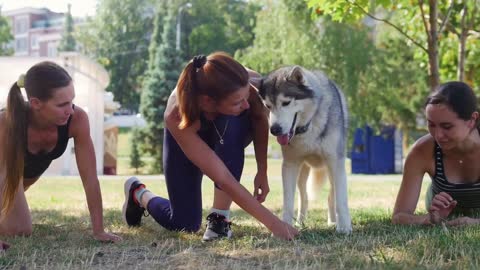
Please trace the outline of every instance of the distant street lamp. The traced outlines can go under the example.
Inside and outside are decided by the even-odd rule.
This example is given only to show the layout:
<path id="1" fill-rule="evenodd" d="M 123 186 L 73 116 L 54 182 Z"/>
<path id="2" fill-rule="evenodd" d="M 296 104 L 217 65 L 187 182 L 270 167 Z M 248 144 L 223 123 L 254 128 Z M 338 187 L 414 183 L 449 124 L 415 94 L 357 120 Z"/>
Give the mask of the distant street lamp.
<path id="1" fill-rule="evenodd" d="M 181 27 L 182 13 L 185 8 L 191 8 L 192 6 L 192 4 L 191 3 L 187 3 L 179 7 L 178 12 L 177 18 L 176 33 L 176 50 L 179 51 L 180 51 L 181 35 Z"/>

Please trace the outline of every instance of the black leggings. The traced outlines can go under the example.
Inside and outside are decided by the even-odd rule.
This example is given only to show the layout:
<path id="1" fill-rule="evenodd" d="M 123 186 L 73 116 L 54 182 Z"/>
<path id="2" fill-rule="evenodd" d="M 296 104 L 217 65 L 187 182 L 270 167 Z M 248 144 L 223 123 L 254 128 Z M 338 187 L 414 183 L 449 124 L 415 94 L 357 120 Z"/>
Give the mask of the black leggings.
<path id="1" fill-rule="evenodd" d="M 169 131 L 165 129 L 164 136 L 163 161 L 165 177 L 169 198 L 169 200 L 159 197 L 152 198 L 147 205 L 147 209 L 151 216 L 162 226 L 170 230 L 178 230 L 194 232 L 199 230 L 202 219 L 202 207 L 201 184 L 203 174 L 200 169 L 191 162 L 183 152 Z M 214 121 L 216 126 L 221 136 L 228 122 L 228 126 L 223 137 L 224 145 L 220 144 L 220 139 L 214 127 L 213 123 L 202 118 L 201 121 L 201 127 L 198 134 L 215 152 L 225 164 L 237 181 L 239 181 L 244 167 L 244 148 L 251 140 L 251 134 L 250 121 L 247 111 L 238 116 L 218 116 Z"/>

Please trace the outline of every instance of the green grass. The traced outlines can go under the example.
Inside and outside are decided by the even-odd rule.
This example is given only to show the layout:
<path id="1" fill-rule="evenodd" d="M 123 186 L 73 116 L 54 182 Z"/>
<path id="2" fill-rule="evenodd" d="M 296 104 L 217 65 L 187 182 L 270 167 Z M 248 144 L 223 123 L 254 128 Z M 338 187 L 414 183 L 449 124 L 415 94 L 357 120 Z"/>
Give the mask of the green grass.
<path id="1" fill-rule="evenodd" d="M 76 177 L 44 177 L 28 190 L 27 196 L 33 219 L 33 235 L 29 237 L 1 237 L 13 245 L 8 251 L 0 255 L 0 268 L 23 269 L 39 268 L 44 269 L 232 269 L 436 269 L 476 269 L 480 267 L 478 256 L 480 232 L 477 227 L 459 228 L 450 228 L 446 231 L 439 227 L 395 226 L 391 224 L 391 213 L 400 183 L 401 175 L 349 175 L 349 203 L 353 224 L 353 233 L 347 236 L 335 233 L 334 228 L 327 226 L 327 205 L 328 185 L 321 190 L 318 201 L 310 202 L 309 215 L 299 237 L 291 242 L 274 239 L 266 228 L 235 205 L 232 206 L 234 239 L 203 244 L 201 240 L 203 229 L 197 233 L 170 232 L 162 228 L 150 217 L 144 218 L 142 227 L 129 229 L 121 219 L 121 208 L 124 200 L 123 185 L 126 175 L 148 174 L 148 164 L 137 173 L 129 167 L 130 129 L 121 129 L 119 135 L 117 172 L 123 176 L 100 176 L 103 198 L 105 223 L 107 230 L 121 235 L 124 241 L 114 244 L 106 244 L 95 241 L 91 236 L 90 220 L 80 179 Z M 265 205 L 280 217 L 282 205 L 281 176 L 281 159 L 269 159 L 269 174 L 271 191 Z M 155 193 L 163 196 L 167 196 L 163 176 L 152 176 L 141 175 L 140 179 Z M 242 182 L 247 189 L 252 190 L 256 167 L 254 158 L 246 158 Z M 203 180 L 203 207 L 205 216 L 213 201 L 213 183 L 207 179 Z M 418 206 L 418 212 L 425 212 L 423 195 L 429 180 L 425 180 Z M 270 149 L 278 150 L 274 139 Z M 151 162 L 151 157 L 143 157 L 144 161 Z M 350 171 L 350 160 L 345 167 Z"/>
<path id="2" fill-rule="evenodd" d="M 135 169 L 130 167 L 130 163 L 131 133 L 131 128 L 121 128 L 118 135 L 117 150 L 117 174 L 122 175 L 144 175 L 149 174 L 149 164 L 154 161 L 151 157 L 147 156 L 140 157 L 145 165 L 136 171 Z"/>
<path id="3" fill-rule="evenodd" d="M 90 223 L 81 182 L 77 177 L 50 177 L 41 179 L 26 193 L 32 213 L 34 230 L 32 237 L 2 237 L 13 245 L 8 251 L 0 256 L 0 268 L 27 269 L 35 268 L 48 269 L 248 269 L 434 269 L 480 268 L 478 256 L 480 231 L 476 227 L 454 228 L 444 231 L 440 227 L 400 226 L 391 225 L 390 217 L 400 181 L 400 175 L 349 175 L 349 202 L 353 223 L 353 234 L 347 236 L 334 233 L 334 228 L 327 226 L 326 198 L 328 193 L 328 185 L 322 189 L 319 200 L 311 203 L 309 216 L 300 236 L 296 240 L 289 242 L 272 238 L 268 230 L 235 205 L 232 207 L 235 238 L 211 243 L 201 243 L 202 231 L 195 233 L 170 232 L 157 225 L 150 216 L 143 219 L 144 225 L 138 228 L 128 228 L 121 219 L 121 208 L 123 201 L 123 177 L 100 177 L 103 194 L 105 223 L 108 230 L 120 234 L 124 239 L 121 243 L 107 244 L 96 242 L 90 235 Z M 280 216 L 282 201 L 277 160 L 270 166 L 271 192 L 265 205 Z M 143 180 L 152 191 L 161 195 L 167 195 L 162 176 L 144 176 Z M 210 207 L 213 197 L 213 184 L 205 179 L 203 183 L 203 207 L 205 211 Z M 242 182 L 248 189 L 252 190 L 252 166 L 248 165 Z M 425 211 L 422 195 L 419 204 L 419 211 Z"/>

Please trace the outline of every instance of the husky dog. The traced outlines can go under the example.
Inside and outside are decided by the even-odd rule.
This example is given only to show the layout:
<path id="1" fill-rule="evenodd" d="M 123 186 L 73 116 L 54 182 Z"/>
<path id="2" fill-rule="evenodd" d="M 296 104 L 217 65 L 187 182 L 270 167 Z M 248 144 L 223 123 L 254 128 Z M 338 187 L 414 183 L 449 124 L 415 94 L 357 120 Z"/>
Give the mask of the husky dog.
<path id="1" fill-rule="evenodd" d="M 259 92 L 265 104 L 270 111 L 270 132 L 275 136 L 282 149 L 283 158 L 282 169 L 283 191 L 284 200 L 283 205 L 283 220 L 291 225 L 294 217 L 294 206 L 295 186 L 297 182 L 299 191 L 299 206 L 297 221 L 301 224 L 304 220 L 308 206 L 307 189 L 307 178 L 312 178 L 309 182 L 309 196 L 314 195 L 314 188 L 318 189 L 328 175 L 331 186 L 328 202 L 328 221 L 330 225 L 336 224 L 336 232 L 350 233 L 352 229 L 347 196 L 347 183 L 345 165 L 345 152 L 348 118 L 345 97 L 335 83 L 329 79 L 321 72 L 307 70 L 299 66 L 279 68 L 263 78 L 260 84 Z"/>

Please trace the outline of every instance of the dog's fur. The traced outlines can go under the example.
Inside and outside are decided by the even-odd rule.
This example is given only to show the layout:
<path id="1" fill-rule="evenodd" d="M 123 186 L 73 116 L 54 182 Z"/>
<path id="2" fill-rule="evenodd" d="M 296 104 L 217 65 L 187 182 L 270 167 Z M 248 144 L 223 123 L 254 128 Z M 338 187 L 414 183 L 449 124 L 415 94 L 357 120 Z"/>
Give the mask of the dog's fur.
<path id="1" fill-rule="evenodd" d="M 284 204 L 283 209 L 283 220 L 292 224 L 294 216 L 294 206 L 295 186 L 297 182 L 299 190 L 299 209 L 297 219 L 299 223 L 303 223 L 306 213 L 308 204 L 307 191 L 307 179 L 310 173 L 308 197 L 313 195 L 314 188 L 318 189 L 328 175 L 331 185 L 328 201 L 329 210 L 328 215 L 329 224 L 336 224 L 337 232 L 350 233 L 352 229 L 347 196 L 347 183 L 345 167 L 345 153 L 348 119 L 346 102 L 343 94 L 333 81 L 329 79 L 321 72 L 308 70 L 298 66 L 280 68 L 267 75 L 260 83 L 259 92 L 270 111 L 270 131 L 282 146 L 283 161 L 282 169 Z"/>

